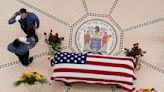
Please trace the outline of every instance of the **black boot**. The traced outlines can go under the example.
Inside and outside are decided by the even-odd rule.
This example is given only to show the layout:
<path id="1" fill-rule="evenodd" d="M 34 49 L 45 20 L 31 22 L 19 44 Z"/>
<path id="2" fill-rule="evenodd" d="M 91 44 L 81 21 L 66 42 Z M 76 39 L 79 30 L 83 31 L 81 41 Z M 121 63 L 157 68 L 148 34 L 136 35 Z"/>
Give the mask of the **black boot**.
<path id="1" fill-rule="evenodd" d="M 36 34 L 34 37 L 36 42 L 38 42 L 38 36 Z"/>
<path id="2" fill-rule="evenodd" d="M 30 57 L 28 61 L 29 64 L 32 63 L 33 59 L 33 57 Z"/>

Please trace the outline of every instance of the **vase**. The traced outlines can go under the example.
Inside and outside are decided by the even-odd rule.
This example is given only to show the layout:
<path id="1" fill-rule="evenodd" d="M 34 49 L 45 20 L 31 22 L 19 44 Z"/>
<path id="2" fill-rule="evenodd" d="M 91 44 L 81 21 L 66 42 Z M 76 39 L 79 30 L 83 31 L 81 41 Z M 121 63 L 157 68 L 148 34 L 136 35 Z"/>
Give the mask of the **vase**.
<path id="1" fill-rule="evenodd" d="M 53 58 L 53 53 L 54 49 L 53 51 L 52 46 L 48 45 L 49 51 L 48 56 L 48 60 L 52 60 Z"/>
<path id="2" fill-rule="evenodd" d="M 140 60 L 142 60 L 138 57 L 136 58 L 135 59 L 135 70 L 137 71 L 141 69 L 141 65 Z"/>

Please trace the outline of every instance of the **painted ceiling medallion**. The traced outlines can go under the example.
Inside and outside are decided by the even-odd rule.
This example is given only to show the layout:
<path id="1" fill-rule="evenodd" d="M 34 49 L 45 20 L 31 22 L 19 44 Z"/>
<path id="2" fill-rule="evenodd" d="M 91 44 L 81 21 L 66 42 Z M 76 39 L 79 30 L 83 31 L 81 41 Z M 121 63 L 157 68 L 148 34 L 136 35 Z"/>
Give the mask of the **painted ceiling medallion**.
<path id="1" fill-rule="evenodd" d="M 115 49 L 117 42 L 117 36 L 114 28 L 107 22 L 103 20 L 99 19 L 91 19 L 93 20 L 89 20 L 80 25 L 78 29 L 77 28 L 76 38 L 75 36 L 76 41 L 76 45 L 79 50 L 79 51 L 84 52 L 91 52 L 95 53 L 108 54 L 113 53 L 111 52 Z"/>

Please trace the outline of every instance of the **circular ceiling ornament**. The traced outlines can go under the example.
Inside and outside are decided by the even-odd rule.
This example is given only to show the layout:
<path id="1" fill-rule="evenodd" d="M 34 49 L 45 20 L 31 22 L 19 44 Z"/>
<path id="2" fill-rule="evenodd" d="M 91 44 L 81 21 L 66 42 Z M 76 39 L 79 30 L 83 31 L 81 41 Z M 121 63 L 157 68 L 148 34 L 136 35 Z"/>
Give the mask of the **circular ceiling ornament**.
<path id="1" fill-rule="evenodd" d="M 117 35 L 115 30 L 112 25 L 105 21 L 100 19 L 92 19 L 90 20 L 89 20 L 80 25 L 78 29 L 77 30 L 75 37 L 76 43 L 76 45 L 80 52 L 86 52 L 105 54 L 111 54 L 115 48 L 117 43 Z"/>

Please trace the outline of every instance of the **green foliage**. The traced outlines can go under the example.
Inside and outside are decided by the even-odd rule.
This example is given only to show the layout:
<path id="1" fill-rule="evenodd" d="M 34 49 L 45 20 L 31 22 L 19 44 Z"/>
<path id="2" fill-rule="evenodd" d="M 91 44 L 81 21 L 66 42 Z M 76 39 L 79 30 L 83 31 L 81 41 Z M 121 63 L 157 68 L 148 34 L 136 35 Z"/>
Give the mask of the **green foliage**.
<path id="1" fill-rule="evenodd" d="M 125 52 L 124 52 L 126 56 L 129 56 L 135 58 L 142 57 L 144 53 L 145 55 L 146 51 L 144 51 L 140 48 L 139 47 L 138 45 L 140 44 L 136 43 L 132 45 L 134 46 L 130 49 L 132 50 L 130 50 L 126 48 L 125 47 Z"/>
<path id="2" fill-rule="evenodd" d="M 64 39 L 64 37 L 59 37 L 57 32 L 56 34 L 55 32 L 55 35 L 52 34 L 52 30 L 51 29 L 49 35 L 46 34 L 48 33 L 44 33 L 45 37 L 45 42 L 49 45 L 55 50 L 61 50 L 61 44 Z"/>
<path id="3" fill-rule="evenodd" d="M 47 79 L 43 78 L 43 76 L 36 72 L 26 72 L 28 73 L 24 73 L 19 79 L 19 81 L 18 79 L 15 83 L 14 81 L 14 86 L 18 86 L 22 84 L 34 85 L 34 84 L 38 83 L 42 84 L 47 83 Z"/>

